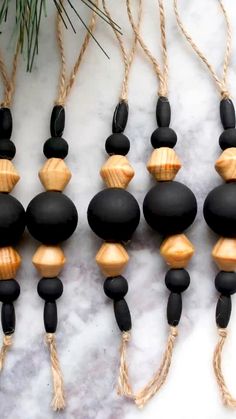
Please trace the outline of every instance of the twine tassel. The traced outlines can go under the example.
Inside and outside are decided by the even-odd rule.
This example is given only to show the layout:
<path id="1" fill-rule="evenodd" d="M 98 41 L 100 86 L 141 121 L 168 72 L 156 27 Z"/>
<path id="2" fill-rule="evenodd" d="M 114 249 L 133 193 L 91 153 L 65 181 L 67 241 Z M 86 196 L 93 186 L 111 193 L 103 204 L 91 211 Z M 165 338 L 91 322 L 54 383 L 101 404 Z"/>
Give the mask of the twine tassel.
<path id="1" fill-rule="evenodd" d="M 117 394 L 121 396 L 125 396 L 131 398 L 133 397 L 131 383 L 130 385 L 128 366 L 126 356 L 127 352 L 127 348 L 128 342 L 129 342 L 131 337 L 130 332 L 123 332 L 122 335 L 120 350 L 120 362 L 119 373 L 117 390 Z"/>
<path id="2" fill-rule="evenodd" d="M 6 356 L 8 351 L 12 344 L 12 335 L 4 335 L 3 340 L 2 349 L 1 347 L 0 354 L 0 370 L 1 372 L 4 366 Z"/>

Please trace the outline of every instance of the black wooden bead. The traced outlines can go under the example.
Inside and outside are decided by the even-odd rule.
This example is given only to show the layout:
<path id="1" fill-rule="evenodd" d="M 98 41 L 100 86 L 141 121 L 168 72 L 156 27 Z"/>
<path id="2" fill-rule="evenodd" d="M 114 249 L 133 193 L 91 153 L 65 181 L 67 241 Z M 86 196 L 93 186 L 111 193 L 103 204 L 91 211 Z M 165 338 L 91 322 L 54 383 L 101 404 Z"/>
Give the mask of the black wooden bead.
<path id="1" fill-rule="evenodd" d="M 174 181 L 167 181 L 165 182 L 158 182 L 147 194 L 144 199 L 143 208 L 144 216 L 150 227 L 164 235 L 171 235 L 181 233 L 193 223 L 197 212 L 197 201 L 192 191 L 188 187 L 181 183 Z"/>
<path id="2" fill-rule="evenodd" d="M 220 115 L 222 124 L 225 129 L 234 128 L 235 126 L 235 111 L 233 103 L 231 100 L 232 99 L 222 99 L 220 103 Z"/>
<path id="3" fill-rule="evenodd" d="M 168 300 L 167 309 L 167 316 L 168 324 L 172 326 L 177 326 L 180 320 L 182 311 L 182 299 L 181 294 L 177 293 L 170 293 Z"/>
<path id="4" fill-rule="evenodd" d="M 176 144 L 177 140 L 177 136 L 174 130 L 168 127 L 161 127 L 156 129 L 153 133 L 151 137 L 151 143 L 154 149 L 155 148 L 166 147 L 173 148 Z"/>
<path id="5" fill-rule="evenodd" d="M 190 281 L 190 277 L 188 272 L 184 269 L 170 269 L 167 273 L 165 279 L 165 283 L 168 289 L 173 292 L 176 293 L 180 293 L 184 291 L 189 287 Z"/>
<path id="6" fill-rule="evenodd" d="M 171 111 L 170 104 L 167 97 L 166 97 L 160 96 L 162 97 L 159 97 L 156 108 L 156 115 L 157 123 L 159 127 L 169 127 L 171 116 Z"/>
<path id="7" fill-rule="evenodd" d="M 64 107 L 60 105 L 55 105 L 52 111 L 50 124 L 50 128 L 51 136 L 54 137 L 61 137 L 63 134 L 64 129 L 65 125 L 65 111 Z"/>
<path id="8" fill-rule="evenodd" d="M 140 216 L 140 210 L 136 199 L 128 192 L 119 188 L 110 188 L 101 191 L 93 197 L 89 205 L 87 214 L 88 218 L 88 222 L 93 232 L 103 239 L 109 241 L 125 241 L 129 240 L 139 224 Z"/>
<path id="9" fill-rule="evenodd" d="M 215 282 L 215 286 L 217 290 L 221 293 L 225 295 L 231 295 L 235 293 L 236 291 L 236 274 L 235 272 L 231 272 L 221 271 L 216 275 Z"/>
<path id="10" fill-rule="evenodd" d="M 23 207 L 19 201 L 11 195 L 3 193 L 0 193 L 0 247 L 11 245 L 18 241 L 21 237 L 24 231 L 25 227 L 25 212 Z"/>
<path id="11" fill-rule="evenodd" d="M 122 100 L 117 106 L 114 113 L 112 127 L 112 132 L 115 133 L 122 133 L 125 129 L 127 123 L 128 117 L 128 113 L 129 109 L 128 107 L 128 103 Z"/>
<path id="12" fill-rule="evenodd" d="M 216 322 L 219 328 L 226 328 L 228 325 L 230 319 L 232 306 L 231 301 L 231 296 L 221 295 L 220 296 L 217 303 L 216 310 Z"/>
<path id="13" fill-rule="evenodd" d="M 0 139 L 10 139 L 12 132 L 12 119 L 11 110 L 8 108 L 2 108 L 4 107 L 0 108 Z"/>
<path id="14" fill-rule="evenodd" d="M 205 220 L 209 227 L 217 234 L 224 237 L 236 237 L 236 183 L 227 183 L 217 187 L 210 192 L 207 197 L 204 204 L 203 211 Z"/>
<path id="15" fill-rule="evenodd" d="M 124 134 L 120 133 L 114 133 L 107 138 L 105 145 L 106 152 L 110 155 L 125 155 L 129 152 L 130 148 L 130 142 L 129 140 Z"/>
<path id="16" fill-rule="evenodd" d="M 122 276 L 117 276 L 115 277 L 109 277 L 105 280 L 104 285 L 104 291 L 106 295 L 110 298 L 114 300 L 119 300 L 121 299 L 127 294 L 128 290 L 128 283 L 126 279 Z"/>
<path id="17" fill-rule="evenodd" d="M 114 310 L 115 316 L 118 326 L 119 327 L 121 331 L 128 331 L 130 330 L 132 326 L 131 321 L 131 317 L 130 313 L 129 308 L 125 300 L 126 299 L 120 299 L 122 300 L 114 301 Z"/>
<path id="18" fill-rule="evenodd" d="M 54 278 L 43 278 L 39 281 L 37 289 L 39 296 L 46 301 L 48 301 L 52 302 L 60 298 L 63 292 L 63 285 L 62 281 L 58 278 L 56 277 L 52 277 Z"/>
<path id="19" fill-rule="evenodd" d="M 5 303 L 14 301 L 19 297 L 20 293 L 20 287 L 18 282 L 14 279 L 9 279 L 7 280 L 1 280 L 0 283 L 0 301 Z"/>
<path id="20" fill-rule="evenodd" d="M 1 316 L 2 328 L 5 335 L 10 335 L 14 333 L 15 329 L 15 311 L 14 307 L 12 303 L 3 303 L 2 305 Z"/>
<path id="21" fill-rule="evenodd" d="M 226 130 L 220 135 L 219 142 L 219 144 L 222 150 L 233 147 L 236 147 L 236 129 L 234 128 L 230 128 Z"/>
<path id="22" fill-rule="evenodd" d="M 30 202 L 26 211 L 27 228 L 32 236 L 36 239 L 46 244 L 56 244 L 69 238 L 73 233 L 76 228 L 78 220 L 78 216 L 76 208 L 72 201 L 65 195 L 59 192 L 52 191 L 48 191 L 39 194 Z"/>
<path id="23" fill-rule="evenodd" d="M 56 302 L 45 302 L 44 309 L 44 324 L 46 332 L 47 333 L 55 333 L 56 331 L 58 319 L 57 316 L 57 307 Z"/>
<path id="24" fill-rule="evenodd" d="M 5 159 L 12 160 L 14 157 L 16 153 L 16 148 L 14 144 L 11 140 L 7 139 L 0 139 L 0 159 Z"/>
<path id="25" fill-rule="evenodd" d="M 44 148 L 43 149 L 44 155 L 48 158 L 57 158 L 64 159 L 68 154 L 68 144 L 66 140 L 61 137 L 52 137 L 47 140 L 44 144 Z"/>

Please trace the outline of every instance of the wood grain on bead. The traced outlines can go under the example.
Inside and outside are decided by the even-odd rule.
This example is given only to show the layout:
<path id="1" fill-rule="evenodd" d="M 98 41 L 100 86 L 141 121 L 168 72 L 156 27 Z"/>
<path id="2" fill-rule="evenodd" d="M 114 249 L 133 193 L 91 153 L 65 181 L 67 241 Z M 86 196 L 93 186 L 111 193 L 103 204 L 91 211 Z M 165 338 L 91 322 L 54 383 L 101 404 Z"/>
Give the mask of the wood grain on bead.
<path id="1" fill-rule="evenodd" d="M 177 155 L 174 150 L 168 147 L 161 147 L 154 150 L 147 164 L 147 169 L 154 177 L 158 181 L 164 181 L 173 180 L 181 167 L 180 161 Z"/>
<path id="2" fill-rule="evenodd" d="M 194 247 L 192 244 L 184 234 L 179 234 L 177 235 L 171 236 L 165 239 L 162 244 L 160 248 L 160 252 L 165 261 L 169 265 L 173 268 L 185 268 L 192 257 L 194 253 Z"/>
<path id="3" fill-rule="evenodd" d="M 11 161 L 6 159 L 0 159 L 0 192 L 11 192 L 14 187 L 18 181 L 19 181 L 20 177 L 17 171 Z"/>
<path id="4" fill-rule="evenodd" d="M 221 237 L 217 242 L 214 247 L 212 251 L 212 256 L 219 269 L 223 271 L 235 271 L 236 269 L 236 239 L 232 238 L 227 238 Z"/>
<path id="5" fill-rule="evenodd" d="M 21 262 L 21 258 L 17 251 L 13 248 L 11 247 L 1 247 L 0 250 L 0 278 L 1 280 L 5 280 L 13 278 L 15 278 L 17 270 L 19 269 Z"/>
<path id="6" fill-rule="evenodd" d="M 219 174 L 225 181 L 236 180 L 236 150 L 235 146 L 230 148 L 225 149 L 218 159 L 215 164 L 215 168 L 216 170 Z"/>
<path id="7" fill-rule="evenodd" d="M 104 275 L 109 277 L 114 276 L 120 275 L 129 261 L 129 257 L 127 252 L 121 244 L 117 243 L 104 243 L 99 250 L 96 256 L 96 261 L 98 265 L 104 274 Z"/>
<path id="8" fill-rule="evenodd" d="M 128 160 L 125 156 L 121 155 L 112 155 L 101 168 L 100 174 L 103 179 L 108 187 L 126 188 L 134 175 L 134 171 Z"/>
<path id="9" fill-rule="evenodd" d="M 69 169 L 65 163 L 63 159 L 55 158 L 49 158 L 45 163 L 41 170 L 39 172 L 39 177 L 42 183 L 46 190 L 59 191 L 63 191 L 66 186 L 69 182 L 71 178 L 71 173 Z"/>
<path id="10" fill-rule="evenodd" d="M 66 261 L 65 255 L 62 250 L 59 246 L 51 246 L 41 245 L 37 250 L 33 257 L 32 261 L 35 267 L 39 272 L 42 277 L 50 278 L 55 277 L 59 274 L 63 267 Z"/>

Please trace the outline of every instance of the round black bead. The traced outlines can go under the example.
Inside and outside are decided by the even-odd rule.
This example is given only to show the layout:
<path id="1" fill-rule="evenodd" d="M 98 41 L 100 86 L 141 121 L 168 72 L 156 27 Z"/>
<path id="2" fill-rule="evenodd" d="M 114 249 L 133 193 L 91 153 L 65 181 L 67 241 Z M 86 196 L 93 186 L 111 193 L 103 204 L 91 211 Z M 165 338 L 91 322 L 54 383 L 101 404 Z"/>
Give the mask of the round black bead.
<path id="1" fill-rule="evenodd" d="M 168 127 L 170 123 L 171 115 L 171 110 L 169 101 L 167 97 L 160 96 L 158 99 L 156 110 L 156 115 L 157 123 L 159 127 Z"/>
<path id="2" fill-rule="evenodd" d="M 140 210 L 137 202 L 133 196 L 128 192 L 122 189 L 116 188 L 109 188 L 102 191 L 95 195 L 89 204 L 87 216 L 88 216 L 88 222 L 92 230 L 101 238 L 108 241 L 125 241 L 129 240 L 139 224 L 140 216 Z"/>
<path id="3" fill-rule="evenodd" d="M 18 241 L 21 237 L 24 231 L 25 227 L 25 212 L 23 207 L 17 199 L 12 196 L 8 194 L 0 193 L 0 247 L 11 245 Z"/>
<path id="4" fill-rule="evenodd" d="M 65 125 L 65 111 L 64 107 L 60 105 L 55 105 L 52 111 L 50 123 L 50 128 L 51 136 L 54 137 L 61 137 L 63 134 L 64 129 Z"/>
<path id="5" fill-rule="evenodd" d="M 171 292 L 169 296 L 167 307 L 167 316 L 168 324 L 172 326 L 177 326 L 180 320 L 182 312 L 182 299 L 181 294 L 177 293 L 173 293 Z"/>
<path id="6" fill-rule="evenodd" d="M 47 140 L 44 144 L 44 148 L 43 149 L 44 155 L 48 158 L 57 158 L 64 159 L 68 154 L 68 144 L 66 140 L 61 137 L 52 137 Z"/>
<path id="7" fill-rule="evenodd" d="M 115 155 L 113 154 L 120 155 L 125 155 L 129 152 L 130 148 L 130 142 L 129 140 L 124 134 L 120 133 L 116 133 L 111 135 L 107 138 L 105 145 L 106 152 L 110 155 Z"/>
<path id="8" fill-rule="evenodd" d="M 124 131 L 127 123 L 128 117 L 128 113 L 129 109 L 128 107 L 128 103 L 123 100 L 116 105 L 116 108 L 113 117 L 112 128 L 112 132 L 115 133 L 120 133 Z"/>
<path id="9" fill-rule="evenodd" d="M 217 187 L 210 192 L 207 197 L 205 201 L 203 211 L 205 220 L 209 227 L 217 234 L 224 237 L 236 237 L 236 183 L 227 183 Z"/>
<path id="10" fill-rule="evenodd" d="M 233 103 L 231 99 L 222 99 L 220 103 L 220 115 L 222 124 L 225 129 L 234 128 L 235 126 L 235 111 Z"/>
<path id="11" fill-rule="evenodd" d="M 165 279 L 165 283 L 168 289 L 173 292 L 176 293 L 180 293 L 184 291 L 189 287 L 190 281 L 190 277 L 188 272 L 184 269 L 170 269 L 167 273 Z"/>
<path id="12" fill-rule="evenodd" d="M 177 136 L 174 130 L 168 127 L 161 127 L 156 129 L 153 133 L 151 137 L 151 143 L 154 148 L 167 147 L 173 148 L 176 145 L 177 141 Z"/>
<path id="13" fill-rule="evenodd" d="M 7 139 L 1 139 L 0 142 L 0 159 L 5 159 L 12 160 L 14 157 L 16 153 L 16 148 L 14 144 L 11 140 Z"/>
<path id="14" fill-rule="evenodd" d="M 0 139 L 10 139 L 12 132 L 12 118 L 11 111 L 9 108 L 5 108 L 3 107 L 1 108 L 0 109 Z"/>
<path id="15" fill-rule="evenodd" d="M 18 282 L 14 279 L 9 279 L 7 280 L 1 280 L 0 283 L 0 301 L 5 303 L 14 301 L 19 297 L 20 293 L 20 287 Z"/>
<path id="16" fill-rule="evenodd" d="M 174 181 L 168 181 L 166 182 L 160 182 L 149 191 L 144 199 L 143 208 L 144 216 L 150 227 L 164 235 L 171 235 L 181 233 L 193 223 L 197 212 L 197 202 L 195 196 L 191 190 L 181 183 Z"/>
<path id="17" fill-rule="evenodd" d="M 69 238 L 73 233 L 76 228 L 78 220 L 78 216 L 76 208 L 72 201 L 66 195 L 53 191 L 48 191 L 39 194 L 30 202 L 26 211 L 26 215 L 27 227 L 31 235 L 36 239 L 46 244 L 56 244 Z"/>
<path id="18" fill-rule="evenodd" d="M 229 272 L 221 271 L 216 275 L 215 282 L 215 286 L 217 290 L 221 293 L 225 295 L 231 295 L 235 293 L 236 291 L 236 273 L 234 272 Z"/>
<path id="19" fill-rule="evenodd" d="M 58 321 L 57 312 L 57 307 L 56 302 L 45 302 L 44 309 L 44 324 L 46 333 L 55 333 L 56 331 Z"/>
<path id="20" fill-rule="evenodd" d="M 219 144 L 222 150 L 233 147 L 236 147 L 236 130 L 235 128 L 231 128 L 224 131 L 223 132 L 220 136 L 219 140 Z"/>
<path id="21" fill-rule="evenodd" d="M 228 325 L 230 319 L 232 307 L 231 298 L 230 296 L 222 295 L 220 295 L 220 296 L 217 303 L 216 310 L 216 322 L 219 328 L 226 328 Z"/>
<path id="22" fill-rule="evenodd" d="M 14 333 L 15 329 L 15 320 L 16 322 L 15 315 L 15 311 L 14 306 L 11 302 L 9 303 L 4 303 L 2 304 L 1 317 L 2 328 L 5 335 L 10 335 Z"/>
<path id="23" fill-rule="evenodd" d="M 114 310 L 115 316 L 118 326 L 119 327 L 121 331 L 126 331 L 130 330 L 132 326 L 131 317 L 128 305 L 124 299 L 120 299 L 122 300 L 114 301 Z"/>
<path id="24" fill-rule="evenodd" d="M 105 280 L 104 285 L 104 291 L 106 295 L 110 298 L 114 300 L 119 300 L 121 299 L 127 294 L 128 290 L 128 283 L 126 279 L 122 276 L 117 276 L 115 277 L 109 277 Z"/>
<path id="25" fill-rule="evenodd" d="M 43 278 L 39 281 L 37 289 L 39 296 L 46 301 L 50 301 L 52 302 L 60 298 L 63 292 L 63 285 L 62 281 L 58 278 L 56 277 L 52 277 L 54 278 Z"/>

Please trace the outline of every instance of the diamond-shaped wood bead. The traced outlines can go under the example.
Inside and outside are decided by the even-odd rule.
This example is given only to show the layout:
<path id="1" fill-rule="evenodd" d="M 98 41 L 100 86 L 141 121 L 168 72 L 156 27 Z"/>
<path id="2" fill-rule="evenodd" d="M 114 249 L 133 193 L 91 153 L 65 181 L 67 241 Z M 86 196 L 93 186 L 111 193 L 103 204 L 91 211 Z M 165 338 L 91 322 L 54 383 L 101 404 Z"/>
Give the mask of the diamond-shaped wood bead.
<path id="1" fill-rule="evenodd" d="M 157 181 L 164 181 L 173 180 L 181 167 L 181 163 L 177 155 L 173 149 L 168 147 L 162 147 L 154 150 L 147 164 L 148 171 L 152 174 Z"/>
<path id="2" fill-rule="evenodd" d="M 0 192 L 11 192 L 14 187 L 18 181 L 19 181 L 20 177 L 12 162 L 10 160 L 4 159 L 0 159 Z"/>
<path id="3" fill-rule="evenodd" d="M 129 256 L 125 249 L 121 244 L 117 243 L 104 243 L 99 250 L 96 256 L 96 261 L 98 265 L 102 271 L 104 275 L 109 277 L 114 276 L 120 275 L 125 267 L 129 260 Z"/>
<path id="4" fill-rule="evenodd" d="M 108 187 L 126 188 L 134 175 L 134 171 L 128 160 L 125 156 L 119 155 L 114 155 L 110 157 L 102 167 L 100 171 L 100 174 L 103 179 Z"/>
<path id="5" fill-rule="evenodd" d="M 0 248 L 0 280 L 4 279 L 5 280 L 15 278 L 16 274 L 17 271 L 20 266 L 21 262 L 21 258 L 17 251 L 14 248 L 10 247 L 4 247 Z"/>
<path id="6" fill-rule="evenodd" d="M 219 174 L 225 181 L 236 180 L 236 148 L 233 147 L 225 149 L 218 159 L 215 164 L 215 168 L 216 170 Z"/>
<path id="7" fill-rule="evenodd" d="M 62 250 L 59 246 L 51 246 L 41 245 L 37 250 L 32 259 L 33 264 L 38 271 L 42 277 L 48 278 L 57 276 L 60 272 L 65 264 L 66 260 L 65 256 Z"/>
<path id="8" fill-rule="evenodd" d="M 174 268 L 182 268 L 186 267 L 194 253 L 194 247 L 192 244 L 184 234 L 180 234 L 172 236 L 165 239 L 162 244 L 160 248 L 160 252 L 162 256 L 165 260 L 167 264 Z"/>
<path id="9" fill-rule="evenodd" d="M 46 190 L 63 191 L 66 186 L 69 182 L 71 178 L 71 173 L 69 169 L 65 163 L 63 159 L 55 158 L 49 158 L 45 163 L 41 170 L 39 172 L 39 177 L 42 183 Z"/>
<path id="10" fill-rule="evenodd" d="M 225 238 L 221 237 L 217 242 L 214 247 L 212 251 L 212 256 L 219 269 L 225 271 L 235 271 L 236 269 L 236 239 L 232 238 Z"/>

